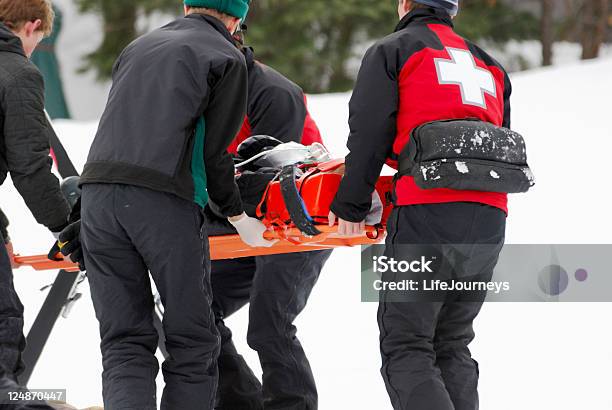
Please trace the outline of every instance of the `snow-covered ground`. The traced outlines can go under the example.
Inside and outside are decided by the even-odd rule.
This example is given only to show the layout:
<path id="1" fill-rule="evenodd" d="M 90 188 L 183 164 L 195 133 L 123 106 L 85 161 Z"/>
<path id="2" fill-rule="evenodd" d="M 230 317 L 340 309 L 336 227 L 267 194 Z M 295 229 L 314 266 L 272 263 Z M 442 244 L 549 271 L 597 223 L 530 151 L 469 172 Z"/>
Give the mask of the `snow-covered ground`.
<path id="1" fill-rule="evenodd" d="M 481 45 L 489 52 L 508 70 L 513 72 L 535 68 L 542 66 L 542 43 L 536 40 L 518 41 L 513 40 L 502 45 L 490 44 L 485 43 Z M 553 65 L 563 65 L 573 63 L 581 59 L 582 48 L 579 43 L 563 42 L 556 42 L 553 46 Z M 612 44 L 605 44 L 601 47 L 600 54 L 601 57 L 612 56 Z"/>
<path id="2" fill-rule="evenodd" d="M 508 243 L 612 243 L 612 226 L 607 188 L 611 174 L 608 155 L 612 150 L 612 124 L 609 98 L 612 93 L 612 58 L 592 62 L 538 70 L 514 75 L 513 128 L 525 135 L 538 185 L 530 194 L 513 197 L 508 224 Z M 477 338 L 472 346 L 474 355 L 480 361 L 481 381 L 480 385 L 482 410 L 603 410 L 612 408 L 612 398 L 609 394 L 609 369 L 612 364 L 612 328 L 609 324 L 612 306 L 605 304 L 511 304 L 486 304 L 476 324 Z M 298 320 L 298 334 L 309 356 L 318 383 L 321 410 L 354 409 L 389 409 L 390 405 L 379 373 L 378 332 L 376 321 L 376 304 L 360 303 L 360 273 L 358 248 L 336 251 L 327 265 L 304 313 Z M 31 381 L 32 388 L 67 388 L 69 400 L 79 406 L 101 403 L 100 362 L 98 331 L 86 283 L 80 288 L 84 294 L 69 318 L 59 320 Z M 8 180 L 0 190 L 3 208 L 13 222 L 10 229 L 16 249 L 25 254 L 46 252 L 52 241 L 51 235 L 36 224 Z M 327 143 L 337 155 L 343 155 L 348 128 L 346 123 L 348 94 L 312 96 L 310 102 L 312 114 L 321 127 Z M 53 280 L 54 272 L 40 273 L 21 268 L 15 274 L 16 285 L 26 307 L 26 328 L 30 326 L 45 296 L 39 289 Z M 97 124 L 59 121 L 55 125 L 77 165 L 82 166 Z M 256 354 L 249 349 L 244 338 L 248 314 L 244 309 L 229 320 L 238 346 L 257 373 L 260 369 Z"/>

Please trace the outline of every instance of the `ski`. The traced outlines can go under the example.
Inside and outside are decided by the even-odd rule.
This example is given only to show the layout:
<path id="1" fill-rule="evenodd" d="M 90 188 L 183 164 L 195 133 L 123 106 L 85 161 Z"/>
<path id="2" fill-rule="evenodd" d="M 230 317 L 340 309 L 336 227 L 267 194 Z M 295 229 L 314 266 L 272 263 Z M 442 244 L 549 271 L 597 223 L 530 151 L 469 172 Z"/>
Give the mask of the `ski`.
<path id="1" fill-rule="evenodd" d="M 24 372 L 18 376 L 19 383 L 26 386 L 34 370 L 57 320 L 68 301 L 70 294 L 75 290 L 79 273 L 61 270 L 51 286 L 48 294 L 26 338 L 27 344 L 22 356 L 25 366 Z"/>
<path id="2" fill-rule="evenodd" d="M 21 384 L 27 385 L 48 340 L 57 320 L 60 315 L 67 315 L 73 302 L 79 299 L 80 295 L 76 290 L 78 283 L 84 279 L 84 275 L 77 271 L 60 270 L 50 289 L 46 298 L 26 338 L 26 346 L 22 356 L 25 366 L 24 372 L 18 377 Z M 61 177 L 66 178 L 78 176 L 79 174 L 54 130 L 50 119 L 47 114 L 47 119 L 50 129 L 50 143 L 53 153 L 55 164 Z"/>
<path id="3" fill-rule="evenodd" d="M 162 320 L 164 312 L 163 305 L 161 301 L 161 297 L 158 293 L 154 295 L 154 304 L 155 306 L 153 316 L 153 324 L 158 334 L 158 347 L 164 358 L 166 359 L 170 356 L 166 348 L 166 339 Z"/>
<path id="4" fill-rule="evenodd" d="M 53 128 L 52 122 L 46 111 L 45 113 L 51 130 L 49 138 L 52 154 L 56 167 L 60 175 L 64 179 L 73 176 L 79 176 L 79 174 L 71 160 L 61 141 Z"/>

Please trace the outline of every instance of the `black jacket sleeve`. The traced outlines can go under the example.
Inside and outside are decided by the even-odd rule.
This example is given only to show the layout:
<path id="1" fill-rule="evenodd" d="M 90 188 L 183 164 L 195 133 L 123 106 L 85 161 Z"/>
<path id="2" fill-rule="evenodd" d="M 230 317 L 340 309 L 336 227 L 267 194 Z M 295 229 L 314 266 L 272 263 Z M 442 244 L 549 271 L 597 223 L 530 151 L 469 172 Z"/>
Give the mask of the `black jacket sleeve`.
<path id="1" fill-rule="evenodd" d="M 239 215 L 243 212 L 243 208 L 239 191 L 234 178 L 235 173 L 233 160 L 227 149 L 239 130 L 246 114 L 247 94 L 247 69 L 244 61 L 235 60 L 228 63 L 223 69 L 211 92 L 208 106 L 204 113 L 206 120 L 206 129 L 204 157 L 207 179 L 207 186 L 210 199 L 218 206 L 220 213 L 227 217 Z"/>
<path id="2" fill-rule="evenodd" d="M 49 156 L 49 137 L 52 130 L 44 113 L 44 84 L 42 76 L 36 68 L 28 65 L 21 71 L 5 89 L 2 104 L 5 116 L 4 129 L 6 156 L 9 171 L 15 186 L 36 219 L 39 223 L 44 225 L 53 231 L 58 231 L 65 226 L 70 212 L 69 206 L 61 192 L 58 180 L 51 171 L 52 160 Z"/>
<path id="3" fill-rule="evenodd" d="M 7 217 L 1 209 L 0 210 L 0 234 L 2 237 L 4 245 L 10 242 L 10 238 L 8 232 L 9 221 Z"/>
<path id="4" fill-rule="evenodd" d="M 511 128 L 511 107 L 510 100 L 512 89 L 511 81 L 507 73 L 505 73 L 504 86 L 504 117 L 502 126 L 509 129 Z"/>
<path id="5" fill-rule="evenodd" d="M 383 46 L 376 44 L 365 55 L 349 105 L 349 117 L 350 133 L 347 145 L 350 151 L 346 159 L 346 171 L 331 209 L 338 217 L 351 222 L 360 222 L 365 219 L 371 206 L 371 196 L 375 188 L 375 184 L 387 159 L 391 153 L 396 133 L 396 122 L 399 100 L 397 72 L 393 56 L 387 54 Z"/>
<path id="6" fill-rule="evenodd" d="M 306 114 L 306 108 L 303 95 L 287 89 L 281 86 L 267 86 L 251 104 L 251 108 L 249 114 L 249 122 L 252 128 L 252 135 L 269 135 L 285 143 L 290 142 L 301 142 Z"/>

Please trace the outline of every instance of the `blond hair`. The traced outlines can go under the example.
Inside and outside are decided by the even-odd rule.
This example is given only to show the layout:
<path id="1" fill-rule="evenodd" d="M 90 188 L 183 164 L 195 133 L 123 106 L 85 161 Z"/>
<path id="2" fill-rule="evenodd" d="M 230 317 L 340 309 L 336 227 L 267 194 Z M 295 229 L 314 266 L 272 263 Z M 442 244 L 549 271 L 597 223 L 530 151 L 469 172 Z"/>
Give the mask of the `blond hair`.
<path id="1" fill-rule="evenodd" d="M 7 27 L 13 31 L 20 31 L 27 22 L 32 22 L 40 19 L 42 23 L 38 30 L 43 32 L 47 36 L 51 34 L 53 28 L 54 12 L 49 0 L 0 0 L 0 22 L 4 23 Z"/>

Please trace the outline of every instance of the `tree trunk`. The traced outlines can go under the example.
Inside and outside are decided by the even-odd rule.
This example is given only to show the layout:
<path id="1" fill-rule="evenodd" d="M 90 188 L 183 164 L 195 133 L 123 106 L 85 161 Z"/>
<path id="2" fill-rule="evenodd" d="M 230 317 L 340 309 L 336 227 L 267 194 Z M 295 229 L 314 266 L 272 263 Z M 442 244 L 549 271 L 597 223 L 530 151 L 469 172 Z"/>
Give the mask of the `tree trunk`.
<path id="1" fill-rule="evenodd" d="M 94 68 L 97 72 L 97 78 L 100 80 L 106 80 L 111 77 L 112 69 L 115 61 L 121 52 L 136 36 L 137 7 L 133 2 L 121 1 L 101 0 L 100 4 L 103 20 L 104 36 L 103 40 L 98 49 L 86 56 L 86 60 L 88 64 L 87 68 Z"/>
<path id="2" fill-rule="evenodd" d="M 553 7 L 553 0 L 541 0 L 542 11 L 541 26 L 542 60 L 542 66 L 548 66 L 552 65 L 554 34 Z"/>
<path id="3" fill-rule="evenodd" d="M 583 18 L 581 32 L 582 54 L 582 59 L 592 59 L 598 57 L 600 48 L 604 40 L 608 23 L 609 0 L 586 0 L 583 13 Z"/>

